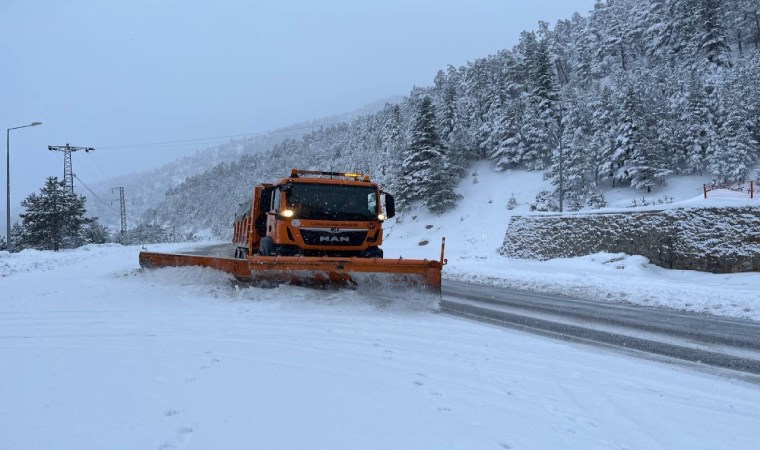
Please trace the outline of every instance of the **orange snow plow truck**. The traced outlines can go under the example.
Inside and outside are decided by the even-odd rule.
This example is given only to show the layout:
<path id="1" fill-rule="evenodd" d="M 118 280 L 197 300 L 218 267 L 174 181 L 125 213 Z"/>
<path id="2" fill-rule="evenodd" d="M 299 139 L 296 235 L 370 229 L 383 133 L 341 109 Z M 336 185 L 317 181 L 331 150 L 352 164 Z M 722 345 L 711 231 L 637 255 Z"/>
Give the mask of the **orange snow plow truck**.
<path id="1" fill-rule="evenodd" d="M 394 196 L 382 191 L 366 174 L 312 171 L 293 169 L 290 176 L 272 184 L 259 184 L 254 188 L 252 201 L 243 203 L 235 215 L 233 241 L 228 256 L 215 256 L 142 252 L 139 256 L 140 266 L 147 268 L 178 266 L 204 266 L 231 273 L 240 281 L 259 283 L 287 283 L 316 286 L 361 286 L 365 283 L 379 286 L 420 288 L 437 293 L 441 292 L 441 270 L 445 263 L 443 241 L 439 260 L 384 259 L 381 247 L 383 240 L 383 221 L 395 215 Z"/>

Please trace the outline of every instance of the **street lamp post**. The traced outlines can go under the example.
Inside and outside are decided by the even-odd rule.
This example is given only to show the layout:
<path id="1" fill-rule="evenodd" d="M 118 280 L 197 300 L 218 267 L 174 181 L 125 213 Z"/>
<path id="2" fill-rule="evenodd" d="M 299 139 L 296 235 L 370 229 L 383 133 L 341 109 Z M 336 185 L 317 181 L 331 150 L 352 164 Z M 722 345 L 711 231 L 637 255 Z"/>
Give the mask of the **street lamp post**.
<path id="1" fill-rule="evenodd" d="M 9 146 L 10 138 L 10 131 L 17 129 L 41 125 L 41 122 L 33 122 L 29 124 L 17 127 L 8 128 L 6 131 L 6 153 L 7 185 L 7 204 L 6 219 L 7 231 L 6 229 L 7 237 L 7 247 L 10 252 L 12 250 L 11 227 L 11 208 L 10 185 L 10 144 Z"/>

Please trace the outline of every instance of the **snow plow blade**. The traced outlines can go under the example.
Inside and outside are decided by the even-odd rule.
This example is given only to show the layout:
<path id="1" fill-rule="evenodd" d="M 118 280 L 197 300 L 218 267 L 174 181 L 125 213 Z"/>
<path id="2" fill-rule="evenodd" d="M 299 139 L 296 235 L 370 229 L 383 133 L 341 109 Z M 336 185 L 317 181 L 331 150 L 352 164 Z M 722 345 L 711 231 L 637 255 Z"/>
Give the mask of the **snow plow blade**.
<path id="1" fill-rule="evenodd" d="M 254 256 L 247 259 L 238 259 L 221 257 L 141 252 L 139 256 L 139 264 L 144 268 L 195 266 L 207 267 L 230 273 L 238 280 L 259 285 L 291 283 L 289 284 L 322 287 L 358 287 L 368 285 L 381 287 L 388 286 L 396 288 L 419 288 L 436 293 L 441 293 L 441 271 L 445 261 L 427 260 L 366 258 L 353 257 L 347 258 L 333 257 L 275 256 L 268 257 Z"/>

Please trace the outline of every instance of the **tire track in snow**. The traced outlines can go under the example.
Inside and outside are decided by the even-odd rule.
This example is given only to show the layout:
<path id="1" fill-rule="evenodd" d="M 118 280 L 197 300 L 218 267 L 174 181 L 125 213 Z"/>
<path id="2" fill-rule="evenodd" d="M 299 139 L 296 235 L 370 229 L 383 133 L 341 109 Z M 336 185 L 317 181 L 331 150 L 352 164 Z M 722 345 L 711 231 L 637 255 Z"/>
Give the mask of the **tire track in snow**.
<path id="1" fill-rule="evenodd" d="M 760 382 L 760 326 L 758 322 L 662 309 L 599 302 L 457 282 L 447 281 L 444 285 L 444 298 L 441 303 L 442 312 L 448 314 L 571 341 L 600 345 L 630 352 L 668 358 L 709 367 L 728 370 L 751 381 Z"/>

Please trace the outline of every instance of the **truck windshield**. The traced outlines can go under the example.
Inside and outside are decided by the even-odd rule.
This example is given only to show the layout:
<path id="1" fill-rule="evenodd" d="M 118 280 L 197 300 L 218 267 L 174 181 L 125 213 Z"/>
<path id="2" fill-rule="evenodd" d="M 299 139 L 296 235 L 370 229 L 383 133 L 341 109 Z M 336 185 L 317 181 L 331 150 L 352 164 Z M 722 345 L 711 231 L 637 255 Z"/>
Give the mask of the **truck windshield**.
<path id="1" fill-rule="evenodd" d="M 324 184 L 292 183 L 286 191 L 286 201 L 289 209 L 294 210 L 296 218 L 318 220 L 370 221 L 377 220 L 378 211 L 377 188 L 370 186 L 336 185 Z"/>

